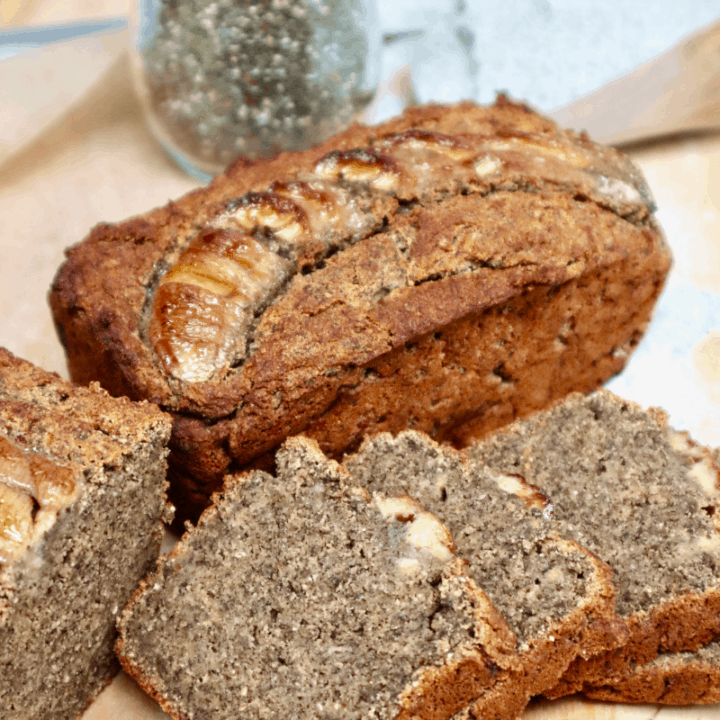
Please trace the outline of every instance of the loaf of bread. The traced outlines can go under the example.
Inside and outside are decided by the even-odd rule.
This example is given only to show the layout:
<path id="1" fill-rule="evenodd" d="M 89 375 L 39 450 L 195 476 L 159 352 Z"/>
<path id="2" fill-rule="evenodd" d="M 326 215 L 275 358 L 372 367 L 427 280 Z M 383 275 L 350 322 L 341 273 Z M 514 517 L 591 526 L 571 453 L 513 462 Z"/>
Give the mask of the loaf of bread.
<path id="1" fill-rule="evenodd" d="M 672 431 L 662 410 L 644 410 L 607 392 L 600 391 L 587 397 L 574 396 L 555 408 L 514 424 L 470 449 L 472 457 L 498 471 L 520 476 L 549 496 L 554 509 L 553 520 L 560 533 L 595 553 L 613 568 L 617 613 L 629 630 L 629 641 L 622 647 L 589 659 L 577 658 L 556 687 L 544 693 L 552 698 L 583 689 L 597 698 L 602 687 L 603 697 L 632 698 L 636 702 L 655 702 L 659 699 L 657 682 L 669 660 L 684 663 L 694 671 L 686 656 L 676 653 L 695 652 L 718 637 L 720 630 L 720 537 L 719 530 L 720 472 L 710 451 L 692 442 L 686 434 Z"/>
<path id="2" fill-rule="evenodd" d="M 0 717 L 4 720 L 65 720 L 77 717 L 120 668 L 113 652 L 116 616 L 158 557 L 163 528 L 162 518 L 169 518 L 165 495 L 165 463 L 171 420 L 151 404 L 112 398 L 99 388 L 79 388 L 0 349 Z"/>
<path id="3" fill-rule="evenodd" d="M 113 394 L 152 400 L 174 416 L 170 466 L 173 499 L 181 515 L 196 518 L 226 474 L 251 465 L 269 467 L 273 450 L 288 436 L 301 432 L 315 439 L 333 458 L 357 447 L 365 433 L 413 428 L 460 444 L 548 405 L 572 391 L 589 392 L 621 369 L 643 332 L 670 265 L 669 253 L 653 217 L 654 204 L 638 169 L 618 151 L 596 145 L 585 136 L 564 131 L 523 106 L 502 98 L 493 106 L 418 107 L 381 126 L 352 128 L 314 149 L 254 162 L 240 160 L 209 186 L 153 212 L 117 225 L 98 225 L 84 242 L 69 250 L 49 297 L 72 377 L 78 384 L 97 380 Z"/>
<path id="4" fill-rule="evenodd" d="M 440 720 L 465 712 L 470 701 L 476 717 L 517 718 L 532 694 L 555 682 L 577 652 L 595 652 L 613 612 L 609 569 L 585 550 L 547 534 L 543 511 L 486 473 L 474 474 L 494 506 L 470 519 L 456 543 L 446 527 L 408 495 L 370 494 L 306 438 L 291 438 L 277 455 L 277 478 L 259 470 L 229 479 L 215 502 L 141 586 L 122 615 L 117 650 L 124 668 L 175 718 L 265 718 L 286 716 L 289 707 L 296 718 Z M 496 608 L 475 581 L 474 543 L 464 541 L 468 533 L 480 538 L 496 511 L 505 518 L 504 542 L 497 545 L 495 566 L 526 564 L 527 577 L 507 578 L 512 588 L 532 595 Z M 446 474 L 448 487 L 468 470 L 453 452 L 446 453 L 430 442 L 406 463 L 421 472 L 428 486 Z"/>

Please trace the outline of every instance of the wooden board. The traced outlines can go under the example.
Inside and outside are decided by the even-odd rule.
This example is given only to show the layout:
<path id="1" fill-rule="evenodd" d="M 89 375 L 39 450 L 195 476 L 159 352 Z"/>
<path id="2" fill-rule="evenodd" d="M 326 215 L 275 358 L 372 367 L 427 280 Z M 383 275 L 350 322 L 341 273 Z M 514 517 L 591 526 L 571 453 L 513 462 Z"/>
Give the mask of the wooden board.
<path id="1" fill-rule="evenodd" d="M 720 127 L 720 21 L 693 34 L 660 56 L 597 90 L 553 112 L 551 117 L 564 126 L 587 131 L 595 139 L 610 144 L 625 144 L 656 137 L 698 130 L 715 129 Z"/>

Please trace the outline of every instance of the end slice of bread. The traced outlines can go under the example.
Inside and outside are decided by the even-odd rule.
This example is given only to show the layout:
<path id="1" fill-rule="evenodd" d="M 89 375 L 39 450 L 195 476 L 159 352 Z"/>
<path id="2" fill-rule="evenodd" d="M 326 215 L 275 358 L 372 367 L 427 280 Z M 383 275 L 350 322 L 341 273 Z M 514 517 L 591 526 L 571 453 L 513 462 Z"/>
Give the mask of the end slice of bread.
<path id="1" fill-rule="evenodd" d="M 165 460 L 172 421 L 153 405 L 113 398 L 98 388 L 79 388 L 0 349 L 0 719 L 5 720 L 70 720 L 76 718 L 119 670 L 113 648 L 116 637 L 116 616 L 157 559 L 163 534 L 163 518 L 169 519 L 165 490 Z"/>

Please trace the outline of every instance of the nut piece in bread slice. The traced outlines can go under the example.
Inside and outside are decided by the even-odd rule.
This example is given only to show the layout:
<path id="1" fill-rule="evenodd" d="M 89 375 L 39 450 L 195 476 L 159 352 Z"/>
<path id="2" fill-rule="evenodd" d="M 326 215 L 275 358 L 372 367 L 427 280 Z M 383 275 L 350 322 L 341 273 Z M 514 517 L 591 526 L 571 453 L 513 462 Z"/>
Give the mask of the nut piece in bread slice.
<path id="1" fill-rule="evenodd" d="M 181 516 L 196 518 L 226 473 L 270 461 L 284 438 L 302 432 L 335 459 L 358 446 L 366 433 L 414 428 L 460 444 L 550 404 L 573 390 L 589 392 L 621 369 L 646 326 L 670 264 L 670 255 L 653 215 L 654 205 L 642 175 L 624 155 L 559 127 L 525 107 L 502 98 L 493 106 L 423 106 L 375 128 L 356 126 L 316 148 L 263 161 L 237 163 L 207 187 L 153 212 L 117 225 L 102 225 L 71 250 L 52 287 L 50 301 L 73 379 L 81 384 L 97 379 L 113 394 L 152 400 L 175 416 L 170 463 L 173 498 Z"/>
<path id="2" fill-rule="evenodd" d="M 506 717 L 521 713 L 531 696 L 555 685 L 577 655 L 590 656 L 607 647 L 615 647 L 628 639 L 624 627 L 614 619 L 613 592 L 609 568 L 584 548 L 557 534 L 553 521 L 552 500 L 516 475 L 494 473 L 482 464 L 471 462 L 464 454 L 436 443 L 421 433 L 406 431 L 394 437 L 386 433 L 367 439 L 356 454 L 343 460 L 351 475 L 376 497 L 406 493 L 441 520 L 452 533 L 457 555 L 467 564 L 467 572 L 478 587 L 482 588 L 507 624 L 513 636 L 513 647 L 496 675 L 496 683 L 474 699 L 465 714 L 471 717 Z"/>
<path id="3" fill-rule="evenodd" d="M 169 519 L 165 493 L 165 460 L 172 421 L 153 405 L 112 398 L 100 388 L 79 388 L 0 349 L 0 669 L 0 717 L 15 720 L 67 720 L 77 717 L 120 668 L 113 652 L 116 616 L 158 557 L 164 518 Z"/>
<path id="4" fill-rule="evenodd" d="M 554 521 L 560 532 L 586 547 L 612 567 L 618 614 L 630 631 L 630 639 L 624 647 L 574 662 L 558 685 L 544 694 L 552 697 L 612 683 L 612 678 L 653 661 L 659 653 L 693 652 L 715 639 L 720 631 L 720 556 L 718 466 L 710 451 L 694 443 L 687 435 L 670 429 L 664 412 L 655 409 L 645 410 L 604 390 L 585 397 L 573 396 L 555 408 L 515 424 L 469 449 L 473 458 L 501 472 L 519 475 L 551 498 L 554 509 Z M 655 702 L 653 693 L 646 701 Z"/>

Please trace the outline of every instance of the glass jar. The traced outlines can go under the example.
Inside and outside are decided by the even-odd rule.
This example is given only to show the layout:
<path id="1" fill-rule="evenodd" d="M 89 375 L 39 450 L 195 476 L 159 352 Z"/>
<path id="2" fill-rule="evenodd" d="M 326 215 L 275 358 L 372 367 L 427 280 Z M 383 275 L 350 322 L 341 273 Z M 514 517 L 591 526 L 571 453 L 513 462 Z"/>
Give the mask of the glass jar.
<path id="1" fill-rule="evenodd" d="M 188 172 L 205 180 L 220 172 L 238 156 L 267 157 L 279 151 L 305 149 L 344 129 L 360 116 L 372 100 L 380 77 L 379 42 L 374 0 L 136 0 L 134 21 L 137 35 L 134 69 L 140 98 L 151 129 L 166 150 Z"/>

